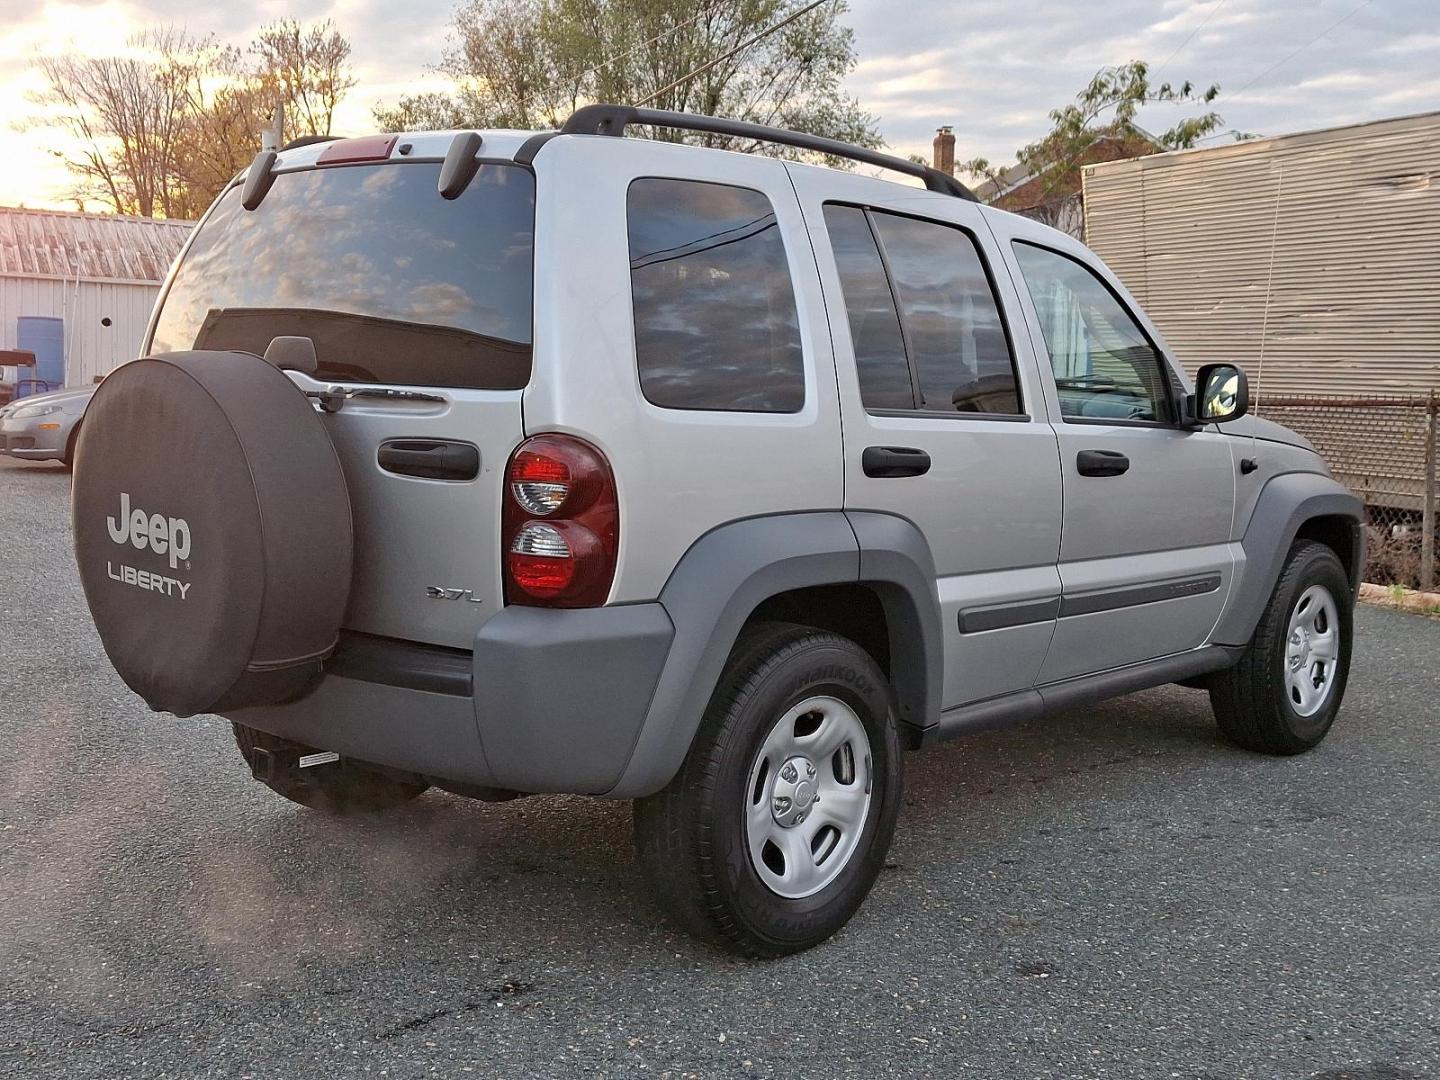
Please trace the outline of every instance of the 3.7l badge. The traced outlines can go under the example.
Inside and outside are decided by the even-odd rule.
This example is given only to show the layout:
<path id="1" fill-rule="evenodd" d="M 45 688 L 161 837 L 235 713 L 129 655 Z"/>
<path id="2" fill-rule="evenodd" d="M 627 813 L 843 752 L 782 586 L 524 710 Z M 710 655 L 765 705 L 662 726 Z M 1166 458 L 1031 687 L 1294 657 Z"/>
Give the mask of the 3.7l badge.
<path id="1" fill-rule="evenodd" d="M 474 603 L 483 603 L 483 599 L 474 596 L 472 589 L 445 588 L 434 586 L 426 586 L 427 596 L 433 599 L 457 601 L 464 601 Z"/>

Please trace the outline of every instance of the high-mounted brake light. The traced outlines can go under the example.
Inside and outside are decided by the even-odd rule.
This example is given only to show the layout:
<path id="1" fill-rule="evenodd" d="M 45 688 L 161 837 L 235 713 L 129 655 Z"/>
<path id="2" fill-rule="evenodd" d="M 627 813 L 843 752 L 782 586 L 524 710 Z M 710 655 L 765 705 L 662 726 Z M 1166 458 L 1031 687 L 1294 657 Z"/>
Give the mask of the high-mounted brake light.
<path id="1" fill-rule="evenodd" d="M 570 608 L 603 605 L 613 580 L 618 550 L 618 507 L 613 476 L 607 462 L 597 449 L 572 436 L 548 434 L 534 437 L 518 446 L 507 467 L 502 527 L 507 603 Z"/>
<path id="2" fill-rule="evenodd" d="M 324 166 L 388 160 L 399 136 L 393 135 L 379 135 L 337 140 L 329 144 L 316 160 L 317 166 Z"/>

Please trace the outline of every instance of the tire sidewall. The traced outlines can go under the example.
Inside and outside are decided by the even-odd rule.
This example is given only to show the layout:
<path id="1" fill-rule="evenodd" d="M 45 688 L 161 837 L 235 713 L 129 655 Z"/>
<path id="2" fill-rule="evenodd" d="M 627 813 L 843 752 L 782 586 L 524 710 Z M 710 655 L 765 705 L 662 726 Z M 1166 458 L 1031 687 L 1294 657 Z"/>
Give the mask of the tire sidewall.
<path id="1" fill-rule="evenodd" d="M 1275 598 L 1276 614 L 1270 645 L 1272 670 L 1271 685 L 1272 707 L 1290 737 L 1298 743 L 1310 746 L 1322 740 L 1334 721 L 1342 702 L 1348 681 L 1353 639 L 1353 606 L 1350 600 L 1351 587 L 1343 569 L 1334 555 L 1322 548 L 1313 547 L 1296 552 L 1298 565 L 1285 586 Z M 1324 707 L 1311 716 L 1301 716 L 1292 704 L 1285 675 L 1287 642 L 1290 620 L 1299 599 L 1307 589 L 1316 585 L 1322 585 L 1332 594 L 1339 620 L 1340 652 L 1336 668 L 1334 684 Z"/>
<path id="2" fill-rule="evenodd" d="M 713 824 L 712 843 L 715 872 L 723 876 L 733 914 L 749 934 L 783 949 L 826 938 L 848 920 L 868 893 L 882 867 L 900 805 L 899 750 L 887 683 L 878 668 L 856 645 L 820 642 L 782 659 L 764 675 L 755 693 L 747 698 L 732 719 L 729 743 L 703 815 Z M 820 695 L 836 697 L 856 712 L 870 740 L 872 796 L 859 845 L 835 880 L 811 896 L 795 899 L 778 896 L 763 882 L 752 862 L 747 844 L 745 806 L 751 767 L 766 737 L 788 709 L 806 698 Z"/>

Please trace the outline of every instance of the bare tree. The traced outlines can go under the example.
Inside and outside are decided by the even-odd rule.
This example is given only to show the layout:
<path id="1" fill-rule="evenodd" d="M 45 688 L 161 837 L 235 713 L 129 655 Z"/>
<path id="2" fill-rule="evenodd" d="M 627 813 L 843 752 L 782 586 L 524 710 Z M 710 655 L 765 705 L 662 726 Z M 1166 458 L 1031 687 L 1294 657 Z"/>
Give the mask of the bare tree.
<path id="1" fill-rule="evenodd" d="M 261 29 L 249 52 L 257 58 L 260 78 L 274 89 L 298 135 L 331 135 L 335 110 L 340 102 L 356 83 L 349 67 L 351 45 L 328 19 L 306 27 L 292 19 L 283 19 Z"/>
<path id="2" fill-rule="evenodd" d="M 274 90 L 258 77 L 245 52 L 234 46 L 215 46 L 205 58 L 204 77 L 194 81 L 187 101 L 186 118 L 175 167 L 187 194 L 186 216 L 196 217 L 240 170 L 250 163 L 257 151 L 259 131 L 266 125 L 275 99 Z"/>
<path id="3" fill-rule="evenodd" d="M 337 106 L 355 83 L 348 64 L 350 46 L 329 20 L 309 26 L 283 19 L 262 29 L 254 42 L 243 48 L 171 28 L 148 31 L 131 39 L 123 56 L 89 57 L 70 54 L 42 58 L 36 63 L 50 86 L 39 98 L 51 115 L 47 125 L 60 127 L 78 142 L 80 151 L 62 155 L 77 179 L 76 199 L 99 199 L 117 212 L 148 216 L 195 217 L 257 152 L 259 135 L 277 105 L 282 106 L 298 134 L 330 134 Z"/>
<path id="4" fill-rule="evenodd" d="M 110 57 L 55 56 L 40 58 L 38 65 L 50 85 L 40 100 L 60 112 L 60 126 L 79 142 L 82 150 L 65 161 L 77 178 L 77 197 L 101 199 L 118 213 L 173 216 L 184 193 L 176 172 L 176 155 L 198 69 L 193 58 L 201 45 L 176 28 L 147 31 L 128 40 L 128 54 Z"/>

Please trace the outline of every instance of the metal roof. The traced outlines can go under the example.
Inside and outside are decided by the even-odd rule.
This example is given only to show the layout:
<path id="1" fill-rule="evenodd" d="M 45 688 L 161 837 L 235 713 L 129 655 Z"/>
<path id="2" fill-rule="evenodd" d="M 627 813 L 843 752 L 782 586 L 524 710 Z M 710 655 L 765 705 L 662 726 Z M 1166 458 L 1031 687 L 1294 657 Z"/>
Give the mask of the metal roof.
<path id="1" fill-rule="evenodd" d="M 152 284 L 161 283 L 194 223 L 58 211 L 0 207 L 0 277 Z"/>

